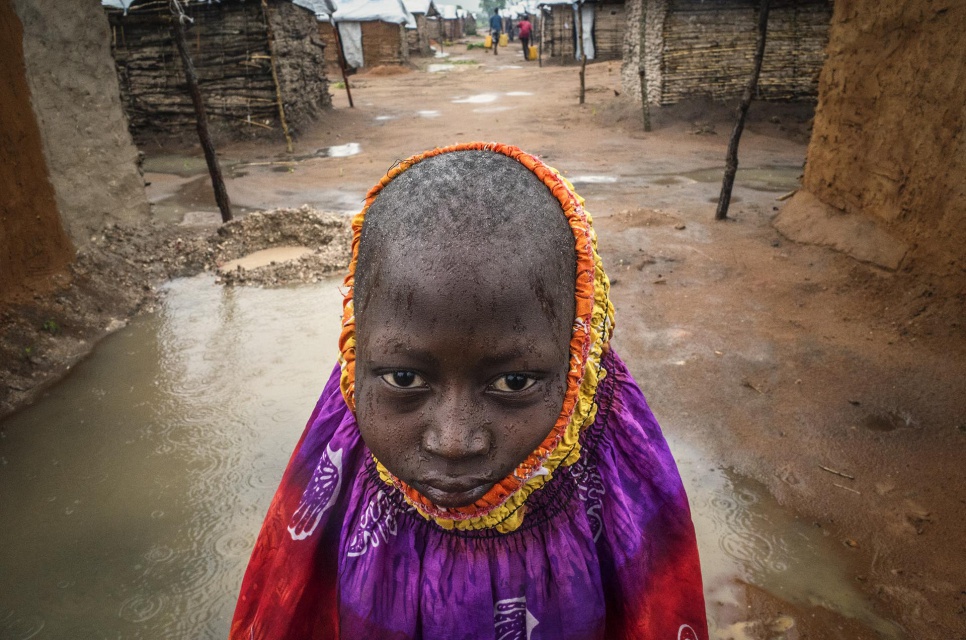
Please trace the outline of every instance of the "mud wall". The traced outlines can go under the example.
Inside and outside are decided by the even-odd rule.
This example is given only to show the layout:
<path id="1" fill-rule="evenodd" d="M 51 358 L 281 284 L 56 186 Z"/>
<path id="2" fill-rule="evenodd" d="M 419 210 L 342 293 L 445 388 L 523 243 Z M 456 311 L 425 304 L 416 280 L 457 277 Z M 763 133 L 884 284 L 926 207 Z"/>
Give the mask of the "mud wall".
<path id="1" fill-rule="evenodd" d="M 13 0 L 12 4 L 23 27 L 23 56 L 33 109 L 39 129 L 50 180 L 63 224 L 76 247 L 89 244 L 91 236 L 111 222 L 134 222 L 150 216 L 143 181 L 137 169 L 137 151 L 132 142 L 119 98 L 118 84 L 110 54 L 110 31 L 105 17 L 98 4 L 89 0 Z"/>
<path id="2" fill-rule="evenodd" d="M 272 31 L 279 83 L 288 126 L 299 130 L 320 118 L 324 109 L 331 106 L 331 99 L 325 67 L 324 43 L 319 35 L 317 19 L 311 12 L 286 0 L 269 5 L 268 16 Z"/>
<path id="3" fill-rule="evenodd" d="M 219 134 L 233 137 L 246 134 L 282 136 L 271 64 L 274 52 L 287 123 L 294 131 L 314 120 L 331 101 L 323 59 L 324 44 L 317 33 L 317 21 L 312 13 L 285 0 L 270 1 L 267 22 L 260 2 L 228 0 L 220 3 L 189 3 L 186 11 L 195 21 L 188 27 L 187 40 L 212 129 Z M 106 9 L 112 29 L 111 41 L 122 98 L 135 138 L 142 143 L 161 135 L 193 136 L 196 127 L 193 106 L 186 87 L 182 63 L 171 36 L 170 15 L 166 3 L 142 3 L 133 5 L 127 15 L 117 9 Z M 274 40 L 269 40 L 269 26 Z"/>
<path id="4" fill-rule="evenodd" d="M 405 26 L 397 24 L 379 21 L 365 21 L 360 23 L 362 32 L 362 42 L 364 66 L 370 68 L 381 65 L 397 65 L 407 62 L 409 49 L 405 34 Z"/>
<path id="5" fill-rule="evenodd" d="M 912 257 L 933 269 L 963 278 L 966 267 L 966 136 L 966 4 L 957 0 L 906 0 L 884 3 L 873 0 L 855 0 L 836 4 L 830 32 L 827 61 L 821 75 L 818 107 L 804 175 L 804 187 L 825 203 L 841 211 L 873 217 L 892 234 L 909 245 Z"/>
<path id="6" fill-rule="evenodd" d="M 23 56 L 21 23 L 9 0 L 0 0 L 0 57 L 4 62 L 0 66 L 0 194 L 0 301 L 19 291 L 24 284 L 64 268 L 72 256 L 72 248 L 59 218 L 54 191 L 49 179 L 40 132 L 32 109 Z"/>
<path id="7" fill-rule="evenodd" d="M 625 91 L 639 99 L 640 13 L 643 7 L 647 12 L 645 55 L 649 98 L 654 104 L 673 104 L 692 97 L 707 97 L 721 101 L 739 98 L 753 67 L 757 25 L 758 0 L 629 0 L 622 72 L 622 81 Z M 768 100 L 814 100 L 817 95 L 819 73 L 822 68 L 831 12 L 831 0 L 772 0 L 769 16 L 765 55 L 756 98 Z"/>

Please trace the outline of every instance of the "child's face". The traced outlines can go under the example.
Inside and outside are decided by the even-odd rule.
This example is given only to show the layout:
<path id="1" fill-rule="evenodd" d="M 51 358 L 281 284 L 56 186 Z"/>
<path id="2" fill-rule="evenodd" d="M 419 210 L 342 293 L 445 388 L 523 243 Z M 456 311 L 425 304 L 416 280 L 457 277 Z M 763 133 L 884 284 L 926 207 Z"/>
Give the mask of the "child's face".
<path id="1" fill-rule="evenodd" d="M 532 453 L 549 433 L 561 410 L 566 387 L 573 302 L 548 301 L 544 283 L 526 281 L 523 270 L 493 259 L 460 269 L 398 264 L 372 281 L 371 296 L 359 319 L 356 373 L 356 413 L 362 436 L 374 454 L 391 472 L 439 506 L 450 508 L 472 504 Z"/>

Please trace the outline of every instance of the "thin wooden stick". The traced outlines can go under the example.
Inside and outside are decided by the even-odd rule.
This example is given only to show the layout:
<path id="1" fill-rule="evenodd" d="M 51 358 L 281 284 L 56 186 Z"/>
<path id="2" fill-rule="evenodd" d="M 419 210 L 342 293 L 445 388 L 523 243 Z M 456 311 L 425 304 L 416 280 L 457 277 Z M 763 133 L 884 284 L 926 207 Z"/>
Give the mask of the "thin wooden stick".
<path id="1" fill-rule="evenodd" d="M 861 495 L 861 492 L 856 490 L 839 484 L 833 483 L 832 483 L 834 487 L 835 486 L 842 489 L 852 492 L 856 494 Z"/>
<path id="2" fill-rule="evenodd" d="M 849 475 L 821 465 L 818 465 L 818 467 L 825 471 L 844 478 L 852 480 L 855 480 L 854 476 Z"/>
<path id="3" fill-rule="evenodd" d="M 346 70 L 347 66 L 347 62 L 344 54 L 343 45 L 340 32 L 337 23 L 331 21 L 330 23 L 334 31 L 337 47 L 341 73 L 345 87 L 350 108 L 354 108 L 354 106 Z"/>
<path id="4" fill-rule="evenodd" d="M 583 44 L 582 17 L 582 4 L 577 3 L 577 41 L 582 60 L 579 75 L 580 83 L 579 104 L 585 104 L 585 74 L 587 55 Z"/>
<path id="5" fill-rule="evenodd" d="M 738 145 L 743 130 L 745 118 L 758 82 L 764 53 L 767 30 L 767 24 L 769 9 L 769 0 L 761 0 L 759 12 L 757 46 L 755 55 L 753 71 L 746 87 L 740 104 L 737 110 L 737 121 L 730 141 L 726 159 L 726 166 L 715 216 L 715 220 L 727 220 L 727 214 L 730 203 L 733 185 L 738 166 Z"/>
<path id="6" fill-rule="evenodd" d="M 269 9 L 266 0 L 261 0 L 262 11 L 268 43 L 271 70 L 276 94 L 278 111 L 281 125 L 286 142 L 286 146 L 288 153 L 293 153 L 293 144 L 289 129 L 287 124 L 277 69 L 274 39 L 273 31 L 270 22 L 268 14 Z"/>
<path id="7" fill-rule="evenodd" d="M 205 156 L 212 182 L 215 198 L 219 208 L 223 223 L 232 220 L 232 215 L 230 203 L 212 141 L 208 129 L 205 108 L 199 89 L 196 72 L 187 45 L 184 25 L 184 21 L 190 21 L 189 17 L 185 15 L 179 0 L 169 0 L 172 14 L 172 26 L 175 43 L 183 63 L 187 85 L 193 104 L 196 116 L 196 124 L 200 142 Z"/>
<path id="8" fill-rule="evenodd" d="M 652 131 L 647 89 L 646 64 L 646 32 L 647 0 L 641 0 L 640 38 L 639 43 L 639 67 L 638 71 L 641 90 L 642 102 L 642 108 L 643 128 L 646 133 Z"/>

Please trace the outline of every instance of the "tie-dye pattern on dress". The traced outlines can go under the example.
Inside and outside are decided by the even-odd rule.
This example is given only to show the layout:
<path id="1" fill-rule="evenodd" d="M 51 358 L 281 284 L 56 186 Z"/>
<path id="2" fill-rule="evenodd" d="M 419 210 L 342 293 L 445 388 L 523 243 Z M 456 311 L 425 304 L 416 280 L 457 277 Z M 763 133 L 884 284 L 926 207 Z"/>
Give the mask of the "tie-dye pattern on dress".
<path id="1" fill-rule="evenodd" d="M 231 640 L 307 640 L 312 638 L 581 640 L 590 639 L 705 640 L 707 631 L 697 550 L 687 501 L 676 467 L 659 428 L 640 391 L 619 357 L 610 350 L 602 362 L 607 373 L 597 389 L 598 412 L 594 423 L 581 434 L 581 461 L 562 469 L 527 501 L 524 523 L 513 532 L 446 530 L 423 517 L 379 478 L 373 460 L 340 393 L 338 370 L 331 376 L 275 496 L 245 577 L 231 632 Z"/>

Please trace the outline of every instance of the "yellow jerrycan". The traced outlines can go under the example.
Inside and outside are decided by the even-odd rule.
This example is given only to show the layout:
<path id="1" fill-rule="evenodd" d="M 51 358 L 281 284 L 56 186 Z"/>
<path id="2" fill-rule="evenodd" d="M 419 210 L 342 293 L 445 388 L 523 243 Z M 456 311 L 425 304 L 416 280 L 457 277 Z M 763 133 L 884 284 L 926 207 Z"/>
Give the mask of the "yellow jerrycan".
<path id="1" fill-rule="evenodd" d="M 538 57 L 538 47 L 534 45 L 530 45 L 528 49 L 528 60 L 536 60 Z"/>
<path id="2" fill-rule="evenodd" d="M 503 32 L 500 36 L 499 41 L 499 46 L 504 47 L 508 46 L 509 41 L 508 34 L 504 33 Z"/>
<path id="3" fill-rule="evenodd" d="M 487 49 L 492 48 L 493 42 L 492 36 L 489 34 L 487 34 L 484 41 L 484 47 Z"/>

